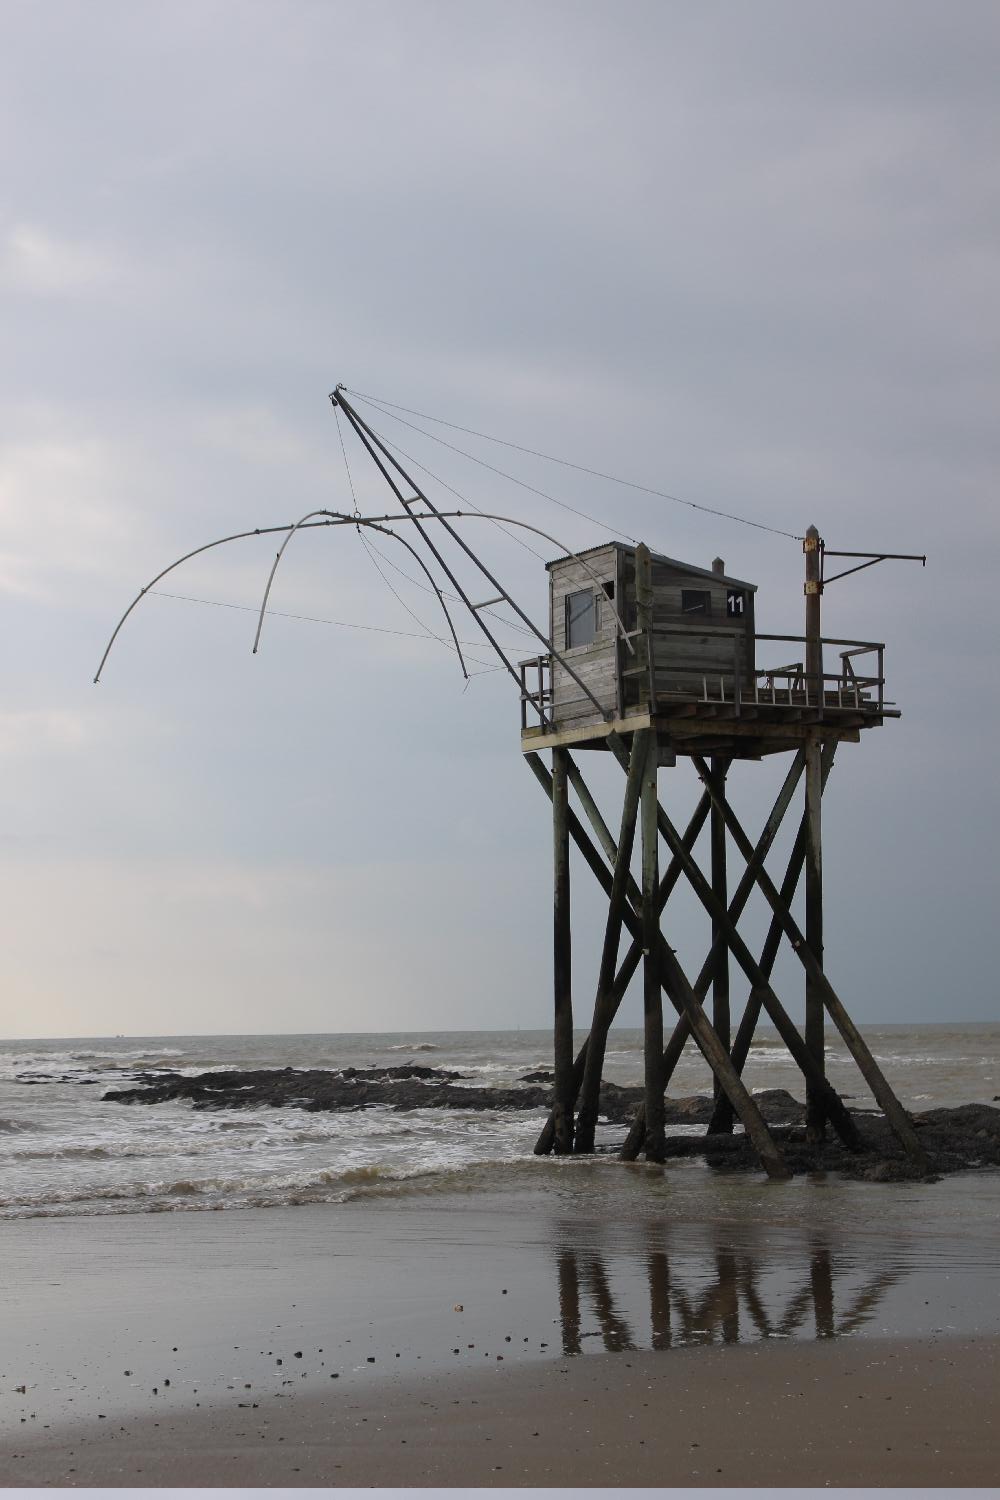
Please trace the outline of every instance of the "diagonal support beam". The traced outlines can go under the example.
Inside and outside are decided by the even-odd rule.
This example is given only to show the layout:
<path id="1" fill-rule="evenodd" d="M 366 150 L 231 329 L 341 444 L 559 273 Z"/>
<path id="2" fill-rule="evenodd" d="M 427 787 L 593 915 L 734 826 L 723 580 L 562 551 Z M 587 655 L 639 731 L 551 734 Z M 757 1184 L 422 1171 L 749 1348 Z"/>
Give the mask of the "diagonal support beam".
<path id="1" fill-rule="evenodd" d="M 756 1104 L 734 1069 L 727 1052 L 707 1017 L 674 953 L 661 934 L 658 946 L 660 970 L 665 979 L 665 986 L 679 1013 L 686 1014 L 694 1038 L 730 1101 L 769 1176 L 778 1178 L 791 1176 L 790 1172 Z"/>
<path id="2" fill-rule="evenodd" d="M 739 932 L 730 914 L 716 898 L 709 883 L 690 854 L 683 850 L 679 836 L 662 806 L 658 810 L 658 826 L 673 854 L 682 860 L 684 871 L 700 900 L 718 926 L 720 942 L 724 940 L 751 982 L 761 990 L 763 1003 L 791 1054 L 826 1105 L 831 1121 L 849 1149 L 859 1149 L 861 1145 L 856 1126 L 848 1111 L 816 1065 L 797 1030 Z M 754 885 L 767 878 L 763 862 L 768 848 L 753 849 L 744 833 L 739 848 L 748 864 L 737 890 L 737 895 L 744 904 Z M 804 761 L 797 756 L 783 786 L 776 809 L 783 803 L 782 817 L 794 788 L 789 779 L 800 777 Z M 703 965 L 698 984 L 702 999 L 707 991 L 714 968 L 714 949 Z M 607 742 L 620 761 L 624 746 L 617 736 L 612 734 Z M 706 779 L 706 785 L 714 799 L 714 790 Z"/>
<path id="3" fill-rule="evenodd" d="M 766 857 L 779 831 L 801 778 L 804 767 L 804 756 L 798 755 L 793 761 L 768 817 L 754 853 L 754 861 L 744 874 L 728 907 L 728 915 L 734 924 L 739 920 L 754 885 L 754 870 Z M 681 1014 L 664 1052 L 664 1087 L 668 1085 L 685 1045 L 691 1034 L 686 1015 Z M 694 985 L 696 997 L 703 1003 L 715 974 L 719 950 L 726 940 L 720 932 L 716 937 Z M 646 1127 L 644 1106 L 640 1104 L 622 1151 L 622 1159 L 635 1160 L 642 1148 Z M 676 854 L 671 862 L 683 870 L 683 861 Z M 685 850 L 690 855 L 691 845 Z"/>
<path id="4" fill-rule="evenodd" d="M 751 990 L 731 1051 L 733 1061 L 741 1077 L 751 1048 L 763 1005 L 763 993 L 755 986 Z M 807 824 L 803 813 L 779 892 L 783 904 L 789 908 L 798 888 L 806 855 Z M 779 918 L 773 913 L 759 961 L 759 967 L 769 982 L 783 934 Z M 727 1100 L 720 1097 L 708 1128 L 709 1134 L 729 1132 L 732 1128 L 733 1116 Z M 838 741 L 830 740 L 824 744 L 821 766 L 821 782 L 824 790 L 834 762 Z"/>
<path id="5" fill-rule="evenodd" d="M 915 1164 L 925 1172 L 929 1170 L 927 1158 L 908 1117 L 843 1004 L 808 945 L 803 934 L 765 871 L 761 869 L 757 874 L 757 882 L 816 990 L 821 993 L 826 1008 L 895 1134 Z M 716 786 L 702 757 L 692 756 L 693 762 L 743 856 L 749 860 L 752 856 L 752 847 L 735 814 Z M 751 982 L 758 982 L 751 973 Z M 674 831 L 673 840 L 679 841 Z"/>
<path id="6" fill-rule="evenodd" d="M 687 1012 L 694 1038 L 713 1071 L 719 1079 L 769 1175 L 773 1177 L 788 1177 L 789 1171 L 756 1105 L 730 1062 L 729 1055 L 700 1005 L 682 968 L 661 934 L 657 946 L 660 981 L 678 1012 Z M 612 875 L 574 814 L 570 812 L 568 821 L 570 833 L 609 898 L 611 893 Z M 524 757 L 547 793 L 551 797 L 551 777 L 536 753 L 530 752 Z M 626 905 L 622 920 L 634 938 L 641 937 L 641 919 L 632 905 Z"/>
<path id="7" fill-rule="evenodd" d="M 804 756 L 800 753 L 793 761 L 759 840 L 726 913 L 726 924 L 719 922 L 720 933 L 702 967 L 694 988 L 699 1001 L 704 1001 L 715 971 L 716 949 L 721 943 L 730 946 L 726 931 L 734 929 L 756 883 L 757 872 L 761 869 L 788 810 L 804 769 Z M 862 1149 L 862 1143 L 854 1121 L 843 1102 L 816 1066 L 797 1029 L 768 983 L 773 955 L 765 972 L 763 967 L 768 951 L 766 944 L 760 965 L 750 964 L 764 984 L 755 986 L 754 995 L 759 996 L 758 1005 L 766 1004 L 771 1018 L 794 1059 L 817 1090 L 835 1127 L 850 1150 Z M 668 1045 L 664 1057 L 668 1082 L 688 1036 L 683 1015 Z M 628 1159 L 634 1159 L 641 1148 L 645 1133 L 644 1113 L 641 1105 L 621 1153 Z M 730 1112 L 709 1127 L 710 1133 L 731 1128 L 731 1105 L 721 1094 L 713 1119 L 720 1117 L 723 1106 Z M 797 885 L 803 855 L 799 855 L 794 879 Z M 745 956 L 750 957 L 748 948 L 742 944 Z M 743 1064 L 736 1064 L 739 1073 Z"/>

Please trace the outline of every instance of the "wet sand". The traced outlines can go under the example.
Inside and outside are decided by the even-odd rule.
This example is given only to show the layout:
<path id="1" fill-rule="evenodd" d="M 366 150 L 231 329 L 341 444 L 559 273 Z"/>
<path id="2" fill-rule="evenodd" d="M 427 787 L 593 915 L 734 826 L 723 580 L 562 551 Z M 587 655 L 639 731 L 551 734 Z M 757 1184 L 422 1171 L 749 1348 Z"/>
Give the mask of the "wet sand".
<path id="1" fill-rule="evenodd" d="M 513 1484 L 992 1484 L 1000 1478 L 995 1424 L 1000 1314 L 1000 1174 L 977 1174 L 930 1184 L 878 1185 L 811 1179 L 782 1185 L 713 1176 L 695 1165 L 661 1170 L 571 1165 L 543 1170 L 532 1187 L 519 1167 L 494 1195 L 454 1192 L 293 1209 L 23 1220 L 0 1224 L 0 1482 L 6 1485 Z"/>
<path id="2" fill-rule="evenodd" d="M 279 1409 L 242 1405 L 109 1423 L 106 1430 L 38 1434 L 3 1448 L 3 1483 L 24 1485 L 179 1486 L 824 1486 L 989 1486 L 1000 1480 L 997 1440 L 1000 1340 L 990 1340 L 873 1341 L 680 1350 L 668 1362 L 656 1353 L 552 1361 L 538 1367 L 378 1384 L 362 1392 L 299 1396 Z"/>

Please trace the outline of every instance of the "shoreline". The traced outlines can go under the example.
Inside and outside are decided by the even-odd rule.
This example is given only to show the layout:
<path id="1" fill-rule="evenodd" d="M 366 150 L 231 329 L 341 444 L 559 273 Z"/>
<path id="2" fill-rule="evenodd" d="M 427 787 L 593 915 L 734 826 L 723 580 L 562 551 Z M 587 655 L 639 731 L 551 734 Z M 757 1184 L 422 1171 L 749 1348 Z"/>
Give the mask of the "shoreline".
<path id="1" fill-rule="evenodd" d="M 993 1426 L 1000 1327 L 1000 1173 L 890 1186 L 804 1178 L 780 1186 L 730 1175 L 721 1181 L 699 1167 L 609 1169 L 571 1162 L 513 1174 L 505 1190 L 282 1209 L 21 1220 L 0 1225 L 5 1274 L 0 1286 L 0 1476 L 5 1484 L 190 1485 L 992 1483 L 996 1478 Z M 720 1456 L 704 1471 L 706 1445 Z"/>
<path id="2" fill-rule="evenodd" d="M 1000 1337 L 974 1339 L 822 1341 L 814 1344 L 677 1350 L 667 1359 L 650 1352 L 556 1360 L 531 1368 L 386 1381 L 363 1392 L 302 1396 L 265 1410 L 237 1400 L 226 1406 L 107 1423 L 103 1430 L 35 1432 L 0 1447 L 3 1483 L 30 1486 L 570 1486 L 988 1486 L 998 1482 L 997 1401 Z"/>

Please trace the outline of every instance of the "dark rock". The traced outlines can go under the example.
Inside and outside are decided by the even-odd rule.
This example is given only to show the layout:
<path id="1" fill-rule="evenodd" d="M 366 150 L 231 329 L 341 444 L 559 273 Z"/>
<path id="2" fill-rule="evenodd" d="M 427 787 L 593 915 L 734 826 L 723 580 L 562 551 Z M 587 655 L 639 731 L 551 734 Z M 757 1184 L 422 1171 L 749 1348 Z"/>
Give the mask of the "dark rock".
<path id="1" fill-rule="evenodd" d="M 548 1105 L 548 1091 L 541 1088 L 496 1089 L 458 1086 L 454 1081 L 463 1075 L 452 1072 L 407 1065 L 390 1068 L 322 1070 L 273 1069 L 206 1073 L 191 1077 L 157 1076 L 137 1088 L 109 1090 L 102 1099 L 121 1104 L 152 1104 L 187 1098 L 195 1109 L 241 1109 L 267 1107 L 295 1107 L 311 1112 L 350 1111 L 377 1104 L 401 1110 L 433 1107 L 463 1109 L 533 1109 Z"/>
<path id="2" fill-rule="evenodd" d="M 400 1080 L 413 1079 L 451 1081 L 461 1079 L 466 1076 L 458 1072 L 412 1064 L 385 1067 L 375 1067 L 364 1069 L 349 1067 L 338 1072 L 337 1076 L 346 1079 Z"/>
<path id="3" fill-rule="evenodd" d="M 522 1075 L 519 1081 L 529 1083 L 554 1082 L 554 1075 L 551 1071 L 541 1070 L 535 1070 Z"/>
<path id="4" fill-rule="evenodd" d="M 765 1120 L 768 1124 L 787 1123 L 803 1123 L 806 1115 L 805 1105 L 796 1100 L 787 1090 L 777 1088 L 757 1091 L 753 1092 L 753 1098 Z"/>

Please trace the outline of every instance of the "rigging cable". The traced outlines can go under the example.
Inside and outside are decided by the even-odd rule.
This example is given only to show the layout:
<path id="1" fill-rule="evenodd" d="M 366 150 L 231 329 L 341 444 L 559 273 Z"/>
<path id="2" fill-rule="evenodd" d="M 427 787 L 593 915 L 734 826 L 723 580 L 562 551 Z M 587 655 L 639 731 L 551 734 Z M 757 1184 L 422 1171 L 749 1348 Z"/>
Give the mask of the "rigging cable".
<path id="1" fill-rule="evenodd" d="M 475 502 L 428 468 L 394 440 L 390 440 L 385 434 L 372 427 L 371 432 L 388 448 L 399 453 L 430 478 L 439 484 L 461 502 L 480 515 L 488 515 Z M 499 530 L 523 547 L 544 564 L 548 561 L 543 554 L 491 516 L 487 516 Z"/>
<path id="2" fill-rule="evenodd" d="M 371 632 L 424 641 L 430 639 L 439 640 L 451 650 L 446 638 L 434 636 L 430 633 L 420 633 L 320 617 L 315 617 L 282 611 L 268 610 L 268 616 L 296 621 Z M 182 595 L 150 588 L 147 592 L 152 596 L 178 601 L 257 614 L 259 608 L 230 602 Z M 469 656 L 467 659 L 483 667 L 484 671 L 467 674 L 471 677 L 504 670 L 502 667 L 489 665 L 479 658 Z M 462 641 L 463 645 L 477 646 L 478 642 Z"/>
<path id="3" fill-rule="evenodd" d="M 547 560 L 523 538 L 511 531 L 499 521 L 494 519 L 492 524 L 519 545 L 543 562 Z M 340 419 L 339 407 L 335 404 L 334 408 L 341 446 L 352 494 L 354 498 L 356 516 L 360 514 L 351 477 Z M 429 470 L 424 469 L 430 476 L 473 509 L 482 513 L 481 508 L 467 497 L 460 494 L 438 476 L 431 474 Z M 400 448 L 401 452 L 419 467 L 423 468 L 417 460 Z M 387 441 L 382 434 L 377 434 L 383 442 Z M 392 416 L 388 411 L 383 415 Z"/>
<path id="4" fill-rule="evenodd" d="M 422 583 L 403 569 L 369 540 L 368 545 L 382 560 L 385 564 L 417 588 L 429 593 L 433 591 L 427 585 Z M 500 623 L 525 636 L 534 639 L 533 632 L 518 621 L 507 619 L 491 608 L 482 608 L 477 612 L 487 614 Z M 451 602 L 458 603 L 462 602 L 459 596 L 445 589 L 441 589 L 443 597 Z"/>
<path id="5" fill-rule="evenodd" d="M 506 440 L 465 427 L 431 415 L 354 390 L 348 389 L 348 393 L 377 407 L 386 415 L 393 415 L 386 408 L 404 412 L 469 435 L 504 446 L 564 467 L 663 499 L 707 514 L 726 519 L 793 540 L 802 541 L 802 536 L 773 526 L 689 500 L 664 491 L 613 475 Z M 587 516 L 582 512 L 576 511 L 582 516 L 616 535 L 626 536 L 627 540 L 634 542 L 635 539 Z M 574 508 L 540 491 L 535 492 L 570 510 Z M 485 462 L 457 448 L 452 449 L 477 463 Z M 445 441 L 430 433 L 423 434 L 439 442 Z M 395 420 L 404 421 L 400 416 Z M 414 427 L 418 432 L 423 429 Z M 514 479 L 515 484 L 522 482 Z M 504 471 L 495 470 L 498 474 Z M 514 476 L 505 475 L 508 479 Z"/>
<path id="6" fill-rule="evenodd" d="M 387 588 L 401 606 L 416 624 L 424 630 L 426 638 L 434 640 L 445 646 L 450 650 L 451 646 L 444 638 L 436 634 L 409 606 L 388 578 L 374 556 L 367 540 L 358 526 L 359 537 L 373 566 Z M 462 665 L 463 675 L 468 676 L 463 661 Z"/>
<path id="7" fill-rule="evenodd" d="M 637 546 L 637 539 L 621 531 L 519 478 L 423 429 L 390 411 L 378 406 L 371 397 L 362 398 L 386 416 L 410 428 L 420 434 L 557 506 L 572 513 L 616 537 L 622 537 Z"/>
<path id="8" fill-rule="evenodd" d="M 424 632 L 427 638 L 436 640 L 450 649 L 450 645 L 433 631 L 410 607 L 388 579 L 376 560 L 362 531 L 360 524 L 356 524 L 356 528 L 358 536 L 369 558 L 383 582 L 403 609 Z M 360 522 L 361 516 L 343 434 L 339 409 L 334 406 L 338 434 L 354 508 L 353 514 L 356 521 Z M 464 661 L 459 650 L 459 658 L 464 677 L 468 678 Z"/>
<path id="9" fill-rule="evenodd" d="M 352 475 L 348 459 L 340 418 L 339 408 L 334 409 L 341 448 L 354 508 L 354 517 L 360 517 L 360 513 Z"/>

